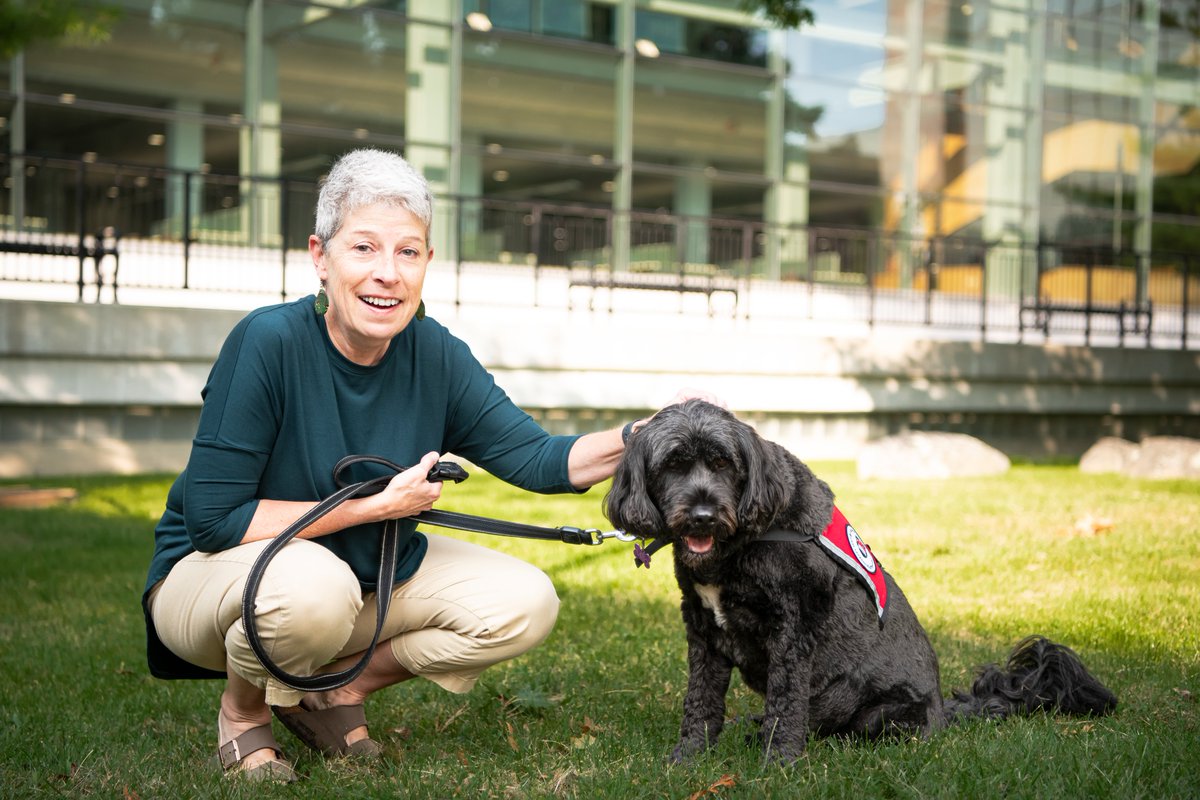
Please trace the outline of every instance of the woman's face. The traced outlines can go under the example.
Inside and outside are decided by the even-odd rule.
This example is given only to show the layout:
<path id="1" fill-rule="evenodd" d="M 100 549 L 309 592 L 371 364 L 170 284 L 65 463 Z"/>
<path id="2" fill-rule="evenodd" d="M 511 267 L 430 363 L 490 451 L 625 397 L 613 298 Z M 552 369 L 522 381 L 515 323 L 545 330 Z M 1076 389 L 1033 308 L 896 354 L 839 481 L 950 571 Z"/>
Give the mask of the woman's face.
<path id="1" fill-rule="evenodd" d="M 417 310 L 427 266 L 433 252 L 427 241 L 427 232 L 421 221 L 405 208 L 383 204 L 362 207 L 346 216 L 340 229 L 325 246 L 315 236 L 310 236 L 309 247 L 319 279 L 325 283 L 329 304 L 325 319 L 331 340 L 341 353 L 356 364 L 369 365 L 377 363 L 387 351 L 390 340 L 409 324 Z"/>

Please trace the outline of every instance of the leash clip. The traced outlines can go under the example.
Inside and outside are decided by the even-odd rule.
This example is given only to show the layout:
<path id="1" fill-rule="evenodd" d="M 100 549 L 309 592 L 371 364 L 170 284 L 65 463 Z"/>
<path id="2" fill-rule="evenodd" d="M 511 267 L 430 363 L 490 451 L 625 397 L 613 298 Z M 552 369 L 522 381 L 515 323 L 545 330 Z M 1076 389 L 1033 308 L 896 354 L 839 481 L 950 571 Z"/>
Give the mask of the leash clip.
<path id="1" fill-rule="evenodd" d="M 601 545 L 608 539 L 617 539 L 624 542 L 631 542 L 638 538 L 618 530 L 602 531 L 596 528 L 583 529 L 570 526 L 563 526 L 558 529 L 562 539 L 565 543 L 593 546 Z"/>
<path id="2" fill-rule="evenodd" d="M 592 543 L 598 545 L 603 544 L 605 540 L 612 539 L 627 543 L 637 541 L 638 537 L 624 532 L 620 530 L 600 531 L 593 528 L 590 532 L 594 534 L 597 539 Z"/>

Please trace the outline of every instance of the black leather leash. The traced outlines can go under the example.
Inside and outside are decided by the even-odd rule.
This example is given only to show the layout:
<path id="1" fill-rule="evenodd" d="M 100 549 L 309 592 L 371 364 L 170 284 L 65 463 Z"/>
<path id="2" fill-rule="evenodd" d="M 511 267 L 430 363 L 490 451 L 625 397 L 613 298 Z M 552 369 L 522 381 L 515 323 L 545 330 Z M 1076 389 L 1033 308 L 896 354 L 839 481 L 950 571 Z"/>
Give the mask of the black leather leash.
<path id="1" fill-rule="evenodd" d="M 378 643 L 394 589 L 400 520 L 392 519 L 384 521 L 380 563 L 376 586 L 377 623 L 371 642 L 360 660 L 345 670 L 308 676 L 294 675 L 279 667 L 268 655 L 259 635 L 254 611 L 256 597 L 268 564 L 282 548 L 299 534 L 345 501 L 378 493 L 399 473 L 408 468 L 377 456 L 351 455 L 340 460 L 333 469 L 333 478 L 339 489 L 312 508 L 275 537 L 254 562 L 247 577 L 242 599 L 242 619 L 249 644 L 266 671 L 277 680 L 292 688 L 308 692 L 328 691 L 349 684 L 365 669 Z M 598 545 L 610 538 L 631 542 L 636 538 L 617 531 L 602 532 L 597 529 L 584 529 L 568 526 L 551 528 L 433 509 L 413 515 L 407 519 L 437 526 L 506 536 L 558 541 L 570 544 Z M 368 462 L 388 469 L 388 473 L 356 483 L 347 483 L 342 475 L 351 465 Z M 428 480 L 462 482 L 469 474 L 455 463 L 439 462 L 429 471 Z"/>

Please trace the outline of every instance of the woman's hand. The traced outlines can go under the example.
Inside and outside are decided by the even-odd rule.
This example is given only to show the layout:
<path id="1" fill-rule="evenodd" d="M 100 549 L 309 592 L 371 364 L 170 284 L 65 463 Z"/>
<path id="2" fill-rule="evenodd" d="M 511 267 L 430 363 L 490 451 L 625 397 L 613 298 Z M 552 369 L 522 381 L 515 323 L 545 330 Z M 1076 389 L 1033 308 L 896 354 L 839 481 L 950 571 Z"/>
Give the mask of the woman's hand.
<path id="1" fill-rule="evenodd" d="M 431 509 L 442 493 L 442 483 L 428 481 L 428 475 L 441 456 L 436 452 L 430 452 L 425 455 L 418 464 L 396 475 L 381 492 L 367 499 L 374 501 L 370 507 L 370 514 L 376 521 L 407 517 Z"/>
<path id="2" fill-rule="evenodd" d="M 581 490 L 589 487 L 612 476 L 624 450 L 624 436 L 621 428 L 587 434 L 576 441 L 568 455 L 568 474 L 572 485 Z M 723 399 L 707 391 L 683 387 L 666 405 L 671 406 L 692 399 L 700 399 L 726 409 L 727 405 Z M 653 415 L 632 423 L 631 431 L 636 432 L 651 419 Z"/>
<path id="3" fill-rule="evenodd" d="M 442 483 L 428 481 L 428 474 L 439 459 L 438 452 L 430 452 L 424 456 L 418 464 L 394 476 L 385 488 L 377 494 L 348 501 L 314 522 L 300 534 L 298 538 L 311 539 L 340 531 L 351 526 L 410 516 L 430 509 L 439 498 L 442 490 Z M 261 499 L 241 543 L 271 538 L 277 535 L 314 506 L 314 502 Z"/>

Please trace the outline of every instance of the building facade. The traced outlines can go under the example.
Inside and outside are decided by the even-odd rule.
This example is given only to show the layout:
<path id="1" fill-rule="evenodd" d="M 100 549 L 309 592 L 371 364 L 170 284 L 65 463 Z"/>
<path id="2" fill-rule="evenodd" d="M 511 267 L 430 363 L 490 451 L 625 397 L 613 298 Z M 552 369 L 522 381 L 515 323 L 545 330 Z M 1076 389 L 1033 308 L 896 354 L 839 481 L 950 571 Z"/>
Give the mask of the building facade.
<path id="1" fill-rule="evenodd" d="M 676 388 L 703 379 L 770 437 L 812 457 L 848 458 L 868 438 L 905 429 L 960 430 L 1027 457 L 1075 456 L 1101 435 L 1198 434 L 1196 339 L 1200 299 L 1200 5 L 1193 0 L 811 0 L 815 24 L 783 32 L 725 0 L 108 0 L 121 11 L 103 43 L 38 43 L 0 64 L 0 435 L 0 477 L 52 471 L 179 469 L 194 432 L 200 390 L 222 336 L 246 307 L 316 289 L 306 249 L 315 183 L 339 154 L 364 144 L 404 152 L 442 195 L 434 228 L 436 257 L 423 291 L 434 316 L 460 311 L 454 325 L 524 408 L 555 429 L 578 431 L 611 425 L 655 407 Z M 82 247 L 119 234 L 122 306 L 36 301 L 116 298 L 116 259 L 97 257 L 90 277 Z M 635 286 L 680 292 L 614 291 L 618 274 Z"/>
<path id="2" fill-rule="evenodd" d="M 780 279 L 809 266 L 806 233 L 815 228 L 868 231 L 915 240 L 954 237 L 991 243 L 1084 245 L 1131 253 L 1146 266 L 1153 252 L 1200 252 L 1200 9 L 1187 0 L 811 0 L 815 24 L 783 31 L 726 0 L 106 0 L 121 11 L 103 43 L 37 43 L 0 66 L 0 140 L 10 160 L 3 209 L 6 228 L 32 224 L 35 184 L 26 155 L 239 177 L 217 188 L 167 181 L 145 203 L 156 209 L 125 234 L 162 235 L 186 209 L 192 229 L 239 229 L 253 240 L 278 235 L 279 186 L 247 179 L 316 180 L 340 152 L 367 144 L 402 151 L 444 196 L 463 199 L 439 228 L 442 255 L 462 246 L 477 255 L 514 250 L 493 210 L 507 203 L 539 202 L 612 211 L 611 259 L 618 264 L 644 257 L 630 212 L 669 214 L 680 220 L 681 260 L 702 265 L 729 260 L 709 220 L 754 220 L 768 233 L 733 247 L 757 275 Z M 912 286 L 920 266 L 893 254 L 876 267 L 881 284 Z M 580 253 L 588 243 L 557 241 L 542 246 Z M 108 196 L 138 189 L 114 179 Z"/>

